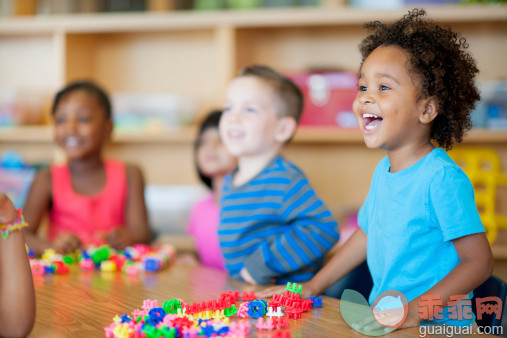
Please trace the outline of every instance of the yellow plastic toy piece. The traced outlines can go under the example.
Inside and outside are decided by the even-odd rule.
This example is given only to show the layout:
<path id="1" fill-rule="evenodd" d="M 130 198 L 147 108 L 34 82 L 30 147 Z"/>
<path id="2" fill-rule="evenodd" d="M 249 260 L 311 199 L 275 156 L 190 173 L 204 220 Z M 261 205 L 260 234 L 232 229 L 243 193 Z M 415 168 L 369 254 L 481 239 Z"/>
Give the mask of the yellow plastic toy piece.
<path id="1" fill-rule="evenodd" d="M 43 260 L 48 261 L 48 262 L 52 260 L 53 257 L 57 255 L 57 253 L 54 249 L 50 248 L 46 249 L 45 249 L 41 257 Z"/>
<path id="2" fill-rule="evenodd" d="M 486 230 L 488 239 L 491 244 L 495 241 L 499 229 L 507 229 L 507 217 L 496 213 L 496 195 L 497 187 L 502 186 L 507 186 L 507 174 L 500 172 L 500 161 L 498 155 L 493 149 L 485 148 L 476 148 L 463 147 L 449 151 L 449 156 L 464 170 L 473 185 L 475 193 L 475 201 L 482 221 Z"/>
<path id="3" fill-rule="evenodd" d="M 103 272 L 115 272 L 116 270 L 116 266 L 114 262 L 110 260 L 106 260 L 101 262 L 100 269 Z"/>

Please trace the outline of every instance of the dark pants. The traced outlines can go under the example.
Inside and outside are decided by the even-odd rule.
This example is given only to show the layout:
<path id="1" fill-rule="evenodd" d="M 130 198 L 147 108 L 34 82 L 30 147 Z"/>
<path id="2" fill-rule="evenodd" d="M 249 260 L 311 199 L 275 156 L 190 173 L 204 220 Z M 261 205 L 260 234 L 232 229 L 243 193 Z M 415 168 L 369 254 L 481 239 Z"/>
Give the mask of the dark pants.
<path id="1" fill-rule="evenodd" d="M 366 261 L 352 271 L 347 275 L 334 284 L 323 293 L 323 295 L 340 299 L 342 294 L 345 289 L 351 289 L 357 291 L 363 295 L 367 300 L 373 286 L 373 282 Z"/>

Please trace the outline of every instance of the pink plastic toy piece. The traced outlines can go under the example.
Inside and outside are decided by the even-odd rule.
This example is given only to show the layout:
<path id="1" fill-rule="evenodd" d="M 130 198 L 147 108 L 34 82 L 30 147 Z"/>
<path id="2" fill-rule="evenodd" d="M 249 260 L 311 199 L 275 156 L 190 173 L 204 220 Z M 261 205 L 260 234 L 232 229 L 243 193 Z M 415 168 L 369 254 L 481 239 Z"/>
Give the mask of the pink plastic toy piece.
<path id="1" fill-rule="evenodd" d="M 105 332 L 106 338 L 114 338 L 115 336 L 113 332 L 117 324 L 115 323 L 113 323 L 108 326 L 104 328 Z"/>
<path id="2" fill-rule="evenodd" d="M 200 332 L 201 332 L 201 328 L 199 327 L 186 327 L 182 329 L 182 332 L 184 336 L 195 337 L 197 337 Z"/>
<path id="3" fill-rule="evenodd" d="M 261 317 L 260 317 L 257 322 L 256 327 L 259 330 L 268 330 L 270 331 L 274 329 L 273 320 L 270 318 L 268 318 L 265 322 L 264 319 Z"/>
<path id="4" fill-rule="evenodd" d="M 237 316 L 240 318 L 248 318 L 248 302 L 244 302 L 240 304 L 237 312 Z"/>
<path id="5" fill-rule="evenodd" d="M 150 247 L 148 245 L 144 244 L 136 244 L 132 246 L 137 252 L 140 256 L 144 256 L 145 255 L 150 251 Z"/>
<path id="6" fill-rule="evenodd" d="M 143 310 L 137 309 L 132 312 L 132 316 L 135 320 L 138 316 L 143 316 L 148 315 L 149 310 Z"/>
<path id="7" fill-rule="evenodd" d="M 143 305 L 142 308 L 146 310 L 150 310 L 150 309 L 158 307 L 158 300 L 152 300 L 148 299 L 143 301 Z"/>
<path id="8" fill-rule="evenodd" d="M 80 263 L 79 261 L 79 265 L 81 269 L 82 270 L 87 271 L 91 271 L 95 269 L 95 266 L 92 260 L 90 259 L 81 259 Z"/>
<path id="9" fill-rule="evenodd" d="M 140 270 L 138 266 L 136 265 L 128 265 L 124 267 L 124 270 L 125 274 L 130 275 L 138 275 L 140 274 Z"/>
<path id="10" fill-rule="evenodd" d="M 37 276 L 41 276 L 45 274 L 44 265 L 41 263 L 37 262 L 33 262 L 31 265 L 31 270 L 33 275 Z"/>
<path id="11" fill-rule="evenodd" d="M 229 326 L 232 335 L 237 336 L 244 337 L 248 336 L 248 335 L 250 328 L 250 323 L 247 321 L 237 321 L 235 322 L 231 322 Z"/>

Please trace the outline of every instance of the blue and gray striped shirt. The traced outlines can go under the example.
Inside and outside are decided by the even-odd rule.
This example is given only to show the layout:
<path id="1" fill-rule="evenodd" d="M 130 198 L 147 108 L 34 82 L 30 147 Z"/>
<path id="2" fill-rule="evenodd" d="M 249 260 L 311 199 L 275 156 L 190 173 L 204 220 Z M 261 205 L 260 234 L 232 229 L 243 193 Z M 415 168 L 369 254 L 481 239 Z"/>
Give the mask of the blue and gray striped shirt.
<path id="1" fill-rule="evenodd" d="M 321 266 L 323 257 L 333 246 L 338 239 L 337 224 L 332 215 L 323 202 L 319 199 L 301 170 L 281 156 L 276 156 L 269 165 L 245 185 L 237 186 L 232 185 L 232 174 L 225 177 L 220 206 L 220 223 L 218 229 L 219 240 L 227 269 L 232 277 L 240 279 L 239 273 L 244 266 L 254 280 L 260 284 L 270 284 L 273 278 L 279 284 L 289 282 L 301 282 L 311 279 Z"/>

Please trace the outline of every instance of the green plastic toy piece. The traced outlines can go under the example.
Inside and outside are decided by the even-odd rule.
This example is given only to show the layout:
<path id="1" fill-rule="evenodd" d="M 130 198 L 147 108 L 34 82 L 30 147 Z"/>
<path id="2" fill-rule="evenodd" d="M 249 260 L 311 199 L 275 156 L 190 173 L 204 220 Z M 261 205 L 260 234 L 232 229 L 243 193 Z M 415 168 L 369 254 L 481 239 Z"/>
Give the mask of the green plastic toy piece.
<path id="1" fill-rule="evenodd" d="M 176 332 L 175 328 L 169 328 L 165 326 L 164 326 L 158 330 L 160 332 L 161 336 L 168 338 L 174 338 L 176 333 Z"/>
<path id="2" fill-rule="evenodd" d="M 64 263 L 69 264 L 73 264 L 75 261 L 74 257 L 72 257 L 74 256 L 69 254 L 67 255 L 63 255 L 63 257 L 62 258 Z"/>
<path id="3" fill-rule="evenodd" d="M 296 283 L 292 283 L 288 282 L 286 287 L 285 290 L 296 293 L 302 293 L 302 285 L 297 286 L 299 285 Z"/>
<path id="4" fill-rule="evenodd" d="M 103 261 L 108 259 L 110 256 L 110 249 L 108 245 L 105 245 L 96 250 L 90 257 L 95 264 L 97 264 Z"/>
<path id="5" fill-rule="evenodd" d="M 229 308 L 224 309 L 224 314 L 226 317 L 230 317 L 236 314 L 237 312 L 237 310 L 234 304 L 231 304 L 233 305 Z"/>
<path id="6" fill-rule="evenodd" d="M 178 309 L 182 309 L 182 306 L 180 301 L 176 299 L 170 299 L 172 300 L 165 301 L 162 306 L 162 307 L 166 313 L 175 314 L 177 314 L 178 310 Z"/>
<path id="7" fill-rule="evenodd" d="M 162 334 L 160 331 L 160 330 L 153 326 L 149 325 L 147 326 L 145 326 L 142 330 L 142 332 L 144 332 L 147 338 L 157 338 L 162 336 Z"/>

